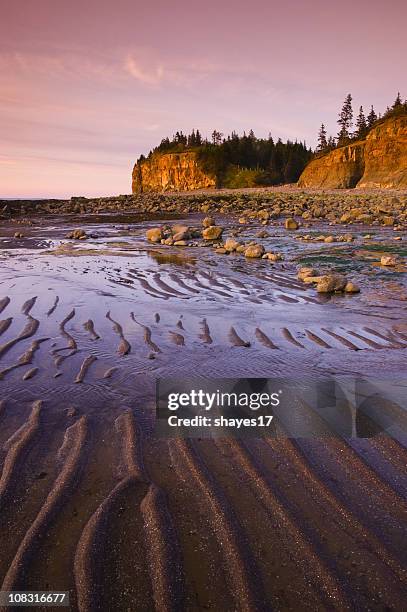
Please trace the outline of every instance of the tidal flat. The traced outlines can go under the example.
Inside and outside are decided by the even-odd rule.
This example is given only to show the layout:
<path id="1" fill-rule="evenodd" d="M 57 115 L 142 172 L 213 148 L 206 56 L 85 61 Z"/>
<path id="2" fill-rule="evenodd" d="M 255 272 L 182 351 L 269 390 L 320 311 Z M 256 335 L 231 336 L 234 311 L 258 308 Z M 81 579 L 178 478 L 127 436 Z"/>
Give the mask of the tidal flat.
<path id="1" fill-rule="evenodd" d="M 70 590 L 72 609 L 299 610 L 401 610 L 405 599 L 405 539 L 407 479 L 405 472 L 407 338 L 406 229 L 407 199 L 404 193 L 304 192 L 267 190 L 253 192 L 149 195 L 22 205 L 6 204 L 0 220 L 0 498 L 1 578 L 4 590 Z M 154 435 L 156 378 L 222 378 L 368 377 L 393 385 L 403 402 L 390 406 L 395 421 L 388 432 L 377 428 L 370 437 L 272 438 L 160 439 Z M 322 274 L 343 274 L 360 292 L 320 292 L 297 275 L 306 266 Z M 173 226 L 192 228 L 181 246 L 146 240 L 146 231 L 159 227 L 170 237 Z M 227 238 L 280 256 L 273 261 L 223 249 Z M 199 233 L 208 215 L 222 231 L 220 239 L 204 241 Z M 309 410 L 321 430 L 329 428 L 310 405 Z M 286 229 L 286 218 L 295 218 L 298 229 Z M 383 257 L 394 257 L 392 265 L 382 264 Z"/>

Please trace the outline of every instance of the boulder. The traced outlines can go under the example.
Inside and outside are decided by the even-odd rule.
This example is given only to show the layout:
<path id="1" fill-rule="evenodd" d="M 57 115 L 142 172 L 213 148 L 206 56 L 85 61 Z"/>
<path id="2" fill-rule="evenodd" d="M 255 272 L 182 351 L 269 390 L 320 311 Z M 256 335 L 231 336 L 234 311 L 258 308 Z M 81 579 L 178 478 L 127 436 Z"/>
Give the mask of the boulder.
<path id="1" fill-rule="evenodd" d="M 319 274 L 318 273 L 316 269 L 311 267 L 302 267 L 298 270 L 297 277 L 298 279 L 304 281 L 305 278 L 310 277 L 315 277 Z"/>
<path id="2" fill-rule="evenodd" d="M 225 241 L 224 248 L 227 250 L 225 251 L 231 252 L 236 251 L 240 244 L 239 242 L 231 238 L 229 238 Z"/>
<path id="3" fill-rule="evenodd" d="M 340 274 L 329 274 L 319 277 L 317 284 L 317 292 L 322 293 L 330 293 L 334 292 L 343 291 L 347 283 L 346 277 Z"/>
<path id="4" fill-rule="evenodd" d="M 261 258 L 264 253 L 264 248 L 263 246 L 258 244 L 254 244 L 247 247 L 244 252 L 245 257 L 252 258 Z"/>
<path id="5" fill-rule="evenodd" d="M 190 238 L 190 232 L 189 228 L 184 228 L 184 229 L 175 233 L 173 233 L 173 237 L 172 235 L 174 241 L 185 240 L 186 240 Z"/>
<path id="6" fill-rule="evenodd" d="M 267 259 L 274 262 L 277 261 L 281 261 L 283 258 L 282 254 L 278 253 L 268 252 L 263 255 L 263 259 Z"/>
<path id="7" fill-rule="evenodd" d="M 207 227 L 203 230 L 202 234 L 204 239 L 207 240 L 216 240 L 220 238 L 223 232 L 223 228 L 213 225 L 208 227 Z"/>
<path id="8" fill-rule="evenodd" d="M 285 228 L 288 230 L 297 230 L 299 227 L 298 223 L 292 218 L 287 218 L 285 221 Z"/>
<path id="9" fill-rule="evenodd" d="M 216 224 L 215 221 L 212 217 L 206 217 L 202 220 L 202 224 L 204 228 L 206 228 L 217 225 Z"/>
<path id="10" fill-rule="evenodd" d="M 83 240 L 87 238 L 87 235 L 85 231 L 81 229 L 75 229 L 67 235 L 67 238 L 70 239 Z"/>
<path id="11" fill-rule="evenodd" d="M 163 237 L 163 233 L 161 228 L 157 227 L 158 228 L 152 228 L 146 231 L 146 236 L 147 240 L 151 242 L 156 243 L 160 242 Z"/>
<path id="12" fill-rule="evenodd" d="M 348 281 L 345 286 L 344 291 L 351 294 L 358 293 L 360 292 L 360 289 L 358 285 L 357 284 L 350 281 Z"/>
<path id="13" fill-rule="evenodd" d="M 382 266 L 396 266 L 399 262 L 399 260 L 397 256 L 393 255 L 384 255 L 386 256 L 382 256 L 380 262 Z"/>

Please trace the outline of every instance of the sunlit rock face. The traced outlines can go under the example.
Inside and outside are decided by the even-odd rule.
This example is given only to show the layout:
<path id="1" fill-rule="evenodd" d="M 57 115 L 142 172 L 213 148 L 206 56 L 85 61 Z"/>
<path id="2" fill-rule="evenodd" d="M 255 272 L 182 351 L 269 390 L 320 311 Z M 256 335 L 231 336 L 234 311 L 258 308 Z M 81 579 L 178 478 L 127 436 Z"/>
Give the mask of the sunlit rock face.
<path id="1" fill-rule="evenodd" d="M 200 189 L 210 188 L 215 186 L 215 179 L 204 172 L 199 163 L 195 152 L 154 154 L 149 158 L 137 163 L 134 167 L 132 175 L 132 193 L 149 192 L 174 191 L 186 191 Z"/>
<path id="2" fill-rule="evenodd" d="M 363 176 L 359 182 L 357 187 L 374 188 L 407 188 L 407 116 L 402 117 L 392 118 L 379 125 L 370 132 L 366 140 L 364 156 L 365 162 L 365 168 Z"/>
<path id="3" fill-rule="evenodd" d="M 369 188 L 407 188 L 407 116 L 389 118 L 370 131 L 366 139 L 335 150 L 319 158 L 312 160 L 304 170 L 298 182 L 298 187 L 325 188 L 350 188 L 354 187 Z"/>
<path id="4" fill-rule="evenodd" d="M 364 169 L 364 155 L 365 141 L 360 141 L 344 147 L 339 148 L 319 158 L 312 160 L 305 168 L 298 182 L 298 186 L 308 188 L 354 188 L 363 175 Z"/>

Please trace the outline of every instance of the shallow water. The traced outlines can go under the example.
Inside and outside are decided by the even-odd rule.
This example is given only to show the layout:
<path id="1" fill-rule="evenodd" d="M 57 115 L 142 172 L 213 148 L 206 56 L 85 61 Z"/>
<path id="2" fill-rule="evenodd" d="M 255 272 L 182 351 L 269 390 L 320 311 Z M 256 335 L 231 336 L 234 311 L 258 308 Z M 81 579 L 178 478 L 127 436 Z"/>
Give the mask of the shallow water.
<path id="1" fill-rule="evenodd" d="M 401 427 L 394 428 L 393 439 L 380 433 L 372 440 L 252 440 L 244 444 L 233 440 L 183 442 L 156 439 L 151 434 L 154 421 L 156 377 L 305 377 L 359 375 L 388 380 L 401 388 L 407 364 L 406 286 L 404 270 L 382 269 L 361 238 L 367 228 L 352 228 L 358 238 L 351 245 L 301 242 L 278 226 L 267 227 L 270 237 L 260 240 L 266 248 L 284 253 L 285 261 L 274 264 L 237 255 L 217 256 L 210 247 L 178 248 L 146 243 L 145 230 L 158 222 L 151 218 L 99 216 L 95 218 L 36 218 L 33 226 L 3 226 L 0 255 L 0 392 L 0 460 L 4 467 L 0 484 L 1 542 L 0 576 L 10 588 L 70 590 L 73 609 L 85 609 L 88 596 L 103 609 L 158 609 L 166 597 L 173 609 L 233 609 L 245 602 L 249 609 L 298 609 L 299 601 L 307 601 L 311 609 L 399 609 L 404 596 L 402 583 L 404 504 L 407 488 L 405 473 L 405 433 Z M 342 266 L 363 291 L 355 296 L 321 296 L 295 278 L 298 264 L 312 257 L 313 264 Z M 383 229 L 374 240 L 383 252 L 392 247 L 393 232 Z M 85 241 L 66 241 L 65 234 L 79 226 L 94 236 Z M 239 239 L 250 240 L 262 228 L 254 224 L 246 227 Z M 320 224 L 318 233 L 345 232 Z M 218 222 L 230 229 L 235 220 L 219 217 Z M 199 216 L 183 221 L 199 225 Z M 33 402 L 43 401 L 40 413 Z M 11 238 L 19 230 L 25 238 Z"/>

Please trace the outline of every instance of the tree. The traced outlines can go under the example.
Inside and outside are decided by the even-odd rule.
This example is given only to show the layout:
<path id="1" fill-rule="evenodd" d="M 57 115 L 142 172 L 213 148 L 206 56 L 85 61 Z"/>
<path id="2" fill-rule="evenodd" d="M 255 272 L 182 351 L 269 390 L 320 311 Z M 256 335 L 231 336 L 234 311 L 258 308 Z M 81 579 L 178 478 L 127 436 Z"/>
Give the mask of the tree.
<path id="1" fill-rule="evenodd" d="M 367 128 L 368 130 L 372 128 L 373 124 L 377 121 L 378 118 L 376 113 L 374 110 L 373 105 L 371 105 L 371 109 L 367 117 Z"/>
<path id="2" fill-rule="evenodd" d="M 335 139 L 331 134 L 328 139 L 327 146 L 328 150 L 331 150 L 335 148 L 336 147 L 336 143 Z"/>
<path id="3" fill-rule="evenodd" d="M 393 104 L 392 109 L 397 109 L 397 108 L 402 106 L 402 100 L 400 95 L 400 91 L 399 93 L 398 91 L 397 96 Z"/>
<path id="4" fill-rule="evenodd" d="M 214 130 L 211 135 L 213 145 L 219 145 L 223 142 L 222 141 L 223 134 L 219 132 L 216 130 Z"/>
<path id="5" fill-rule="evenodd" d="M 326 129 L 324 124 L 322 122 L 318 135 L 318 142 L 317 151 L 318 151 L 322 152 L 326 150 L 328 145 L 327 140 L 327 134 Z"/>
<path id="6" fill-rule="evenodd" d="M 361 106 L 360 105 L 359 114 L 356 121 L 356 129 L 355 136 L 358 138 L 364 138 L 366 134 L 367 130 L 367 125 L 365 116 L 363 111 L 363 107 Z"/>
<path id="7" fill-rule="evenodd" d="M 347 143 L 350 138 L 350 130 L 352 126 L 353 121 L 352 97 L 350 93 L 346 97 L 337 122 L 340 127 L 338 135 L 338 145 L 340 146 Z"/>

